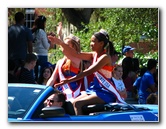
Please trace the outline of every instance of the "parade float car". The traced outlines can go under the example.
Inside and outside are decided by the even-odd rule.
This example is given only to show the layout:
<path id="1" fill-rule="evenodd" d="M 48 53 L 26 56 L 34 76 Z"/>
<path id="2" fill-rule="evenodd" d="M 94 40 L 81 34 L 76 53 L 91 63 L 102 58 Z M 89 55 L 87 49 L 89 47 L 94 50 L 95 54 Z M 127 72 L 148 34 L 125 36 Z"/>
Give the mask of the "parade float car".
<path id="1" fill-rule="evenodd" d="M 84 115 L 75 115 L 74 108 L 73 110 L 73 106 L 70 101 L 66 101 L 64 106 L 62 107 L 44 107 L 44 102 L 52 93 L 53 95 L 54 88 L 50 86 L 47 86 L 35 84 L 24 84 L 18 83 L 20 84 L 9 83 L 8 86 L 8 122 L 159 122 L 159 109 L 158 105 L 150 105 L 146 104 L 142 105 L 136 104 L 132 104 L 110 103 L 106 104 L 90 105 L 85 106 L 81 109 L 83 109 Z"/>

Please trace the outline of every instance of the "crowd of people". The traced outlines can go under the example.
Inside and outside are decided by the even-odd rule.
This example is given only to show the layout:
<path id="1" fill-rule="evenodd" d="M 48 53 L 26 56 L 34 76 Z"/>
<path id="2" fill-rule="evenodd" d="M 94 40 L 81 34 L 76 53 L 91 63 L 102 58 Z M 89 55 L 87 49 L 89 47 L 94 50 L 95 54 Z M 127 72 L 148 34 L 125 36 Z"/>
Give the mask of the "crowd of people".
<path id="1" fill-rule="evenodd" d="M 126 98 L 133 98 L 138 100 L 138 104 L 158 104 L 158 76 L 157 61 L 153 59 L 148 60 L 146 68 L 139 68 L 139 60 L 133 57 L 135 48 L 129 46 L 124 46 L 122 53 L 125 57 L 121 60 L 119 60 L 119 56 L 121 53 L 116 51 L 114 44 L 110 40 L 108 33 L 103 29 L 96 32 L 90 37 L 90 44 L 92 51 L 90 52 L 85 52 L 81 51 L 80 43 L 80 38 L 72 34 L 63 39 L 62 28 L 62 23 L 60 22 L 57 28 L 57 37 L 54 33 L 48 34 L 45 31 L 46 21 L 46 17 L 42 15 L 37 17 L 33 27 L 31 30 L 24 26 L 25 19 L 23 13 L 19 12 L 15 14 L 16 24 L 9 27 L 8 32 L 8 83 L 28 83 L 52 86 L 57 90 L 55 94 L 51 95 L 45 102 L 46 107 L 53 105 L 58 106 L 62 106 L 65 100 L 70 101 L 73 105 L 76 115 L 83 115 L 82 107 L 86 105 L 97 104 L 103 104 L 113 102 L 126 103 Z M 58 60 L 54 68 L 48 61 L 48 50 L 54 48 L 55 45 L 59 45 L 64 55 L 62 59 Z M 59 96 L 60 100 L 56 97 Z"/>

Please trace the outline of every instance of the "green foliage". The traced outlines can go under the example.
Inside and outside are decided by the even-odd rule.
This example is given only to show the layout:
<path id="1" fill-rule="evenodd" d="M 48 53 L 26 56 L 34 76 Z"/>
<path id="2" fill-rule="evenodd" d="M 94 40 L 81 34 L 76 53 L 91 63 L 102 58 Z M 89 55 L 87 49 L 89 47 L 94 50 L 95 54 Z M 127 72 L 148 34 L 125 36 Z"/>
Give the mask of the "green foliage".
<path id="1" fill-rule="evenodd" d="M 140 67 L 141 68 L 142 67 L 146 67 L 147 65 L 148 59 L 154 58 L 152 59 L 158 60 L 158 51 L 154 52 L 149 52 L 145 54 L 141 53 L 135 53 L 134 57 L 135 55 L 135 58 L 138 58 L 139 59 Z"/>
<path id="2" fill-rule="evenodd" d="M 56 49 L 50 49 L 49 52 L 49 60 L 47 60 L 53 64 L 56 64 L 58 60 L 62 58 L 63 57 L 63 53 L 61 51 L 59 46 L 57 46 Z"/>
<path id="3" fill-rule="evenodd" d="M 133 42 L 135 42 L 139 43 L 140 39 L 141 40 L 152 43 L 151 44 L 151 46 L 155 46 L 158 42 L 158 21 L 159 9 L 157 8 L 94 8 L 93 15 L 92 13 L 91 18 L 89 24 L 85 25 L 84 24 L 84 29 L 80 31 L 75 30 L 74 34 L 80 38 L 81 42 L 81 47 L 82 51 L 91 51 L 90 46 L 90 39 L 93 33 L 97 31 L 102 28 L 106 30 L 109 33 L 110 39 L 113 43 L 117 51 L 121 51 L 124 45 L 128 45 Z M 62 12 L 61 8 L 47 8 L 47 13 L 43 14 L 47 17 L 46 30 L 48 32 L 55 32 L 56 34 L 56 26 L 61 20 L 65 26 L 68 23 Z M 136 52 L 135 57 L 140 59 L 140 64 L 141 66 L 145 66 L 147 61 L 147 59 L 151 58 L 158 59 L 158 50 L 157 52 L 153 50 L 145 54 Z M 49 51 L 50 55 L 49 57 L 49 61 L 54 64 L 58 60 L 63 57 L 63 55 L 59 47 L 57 45 L 57 49 L 52 49 Z"/>
<path id="4" fill-rule="evenodd" d="M 102 28 L 106 30 L 109 33 L 110 39 L 113 43 L 117 51 L 121 51 L 124 45 L 127 45 L 133 42 L 139 42 L 141 37 L 145 38 L 142 40 L 150 40 L 154 45 L 157 43 L 158 39 L 158 9 L 156 8 L 95 8 L 90 20 L 90 24 L 84 25 L 85 27 L 83 30 L 79 31 L 75 31 L 75 35 L 81 38 L 81 45 L 82 51 L 91 51 L 89 44 L 90 44 L 90 39 L 93 33 L 97 31 Z M 135 53 L 135 57 L 139 59 L 140 59 L 140 67 L 145 66 L 148 58 L 158 58 L 158 52 L 150 52 L 145 54 L 141 53 Z"/>
<path id="5" fill-rule="evenodd" d="M 15 13 L 20 12 L 24 13 L 25 15 L 25 8 L 8 8 L 8 26 L 13 25 L 11 24 L 15 24 L 15 18 L 14 20 Z"/>
<path id="6" fill-rule="evenodd" d="M 45 31 L 46 29 L 46 32 L 54 32 L 56 35 L 56 28 L 59 22 L 62 21 L 63 21 L 63 24 L 66 24 L 67 22 L 64 17 L 62 13 L 61 9 L 57 8 L 47 8 L 45 13 L 44 11 L 43 14 L 44 15 L 45 15 L 47 19 Z"/>

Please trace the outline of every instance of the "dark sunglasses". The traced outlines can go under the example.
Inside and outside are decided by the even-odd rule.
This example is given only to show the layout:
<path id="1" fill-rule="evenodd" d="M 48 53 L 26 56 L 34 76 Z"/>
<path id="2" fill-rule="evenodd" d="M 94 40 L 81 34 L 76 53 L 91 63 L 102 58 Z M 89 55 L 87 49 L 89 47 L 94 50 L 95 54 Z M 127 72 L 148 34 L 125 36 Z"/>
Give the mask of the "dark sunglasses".
<path id="1" fill-rule="evenodd" d="M 54 103 L 54 100 L 48 99 L 46 100 L 52 103 Z"/>

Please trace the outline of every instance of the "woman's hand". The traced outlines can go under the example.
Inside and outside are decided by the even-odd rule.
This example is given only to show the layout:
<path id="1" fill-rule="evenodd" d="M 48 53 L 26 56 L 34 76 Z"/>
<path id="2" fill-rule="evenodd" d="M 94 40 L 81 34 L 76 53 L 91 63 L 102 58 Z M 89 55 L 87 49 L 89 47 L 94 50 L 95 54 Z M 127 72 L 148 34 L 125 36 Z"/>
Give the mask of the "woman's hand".
<path id="1" fill-rule="evenodd" d="M 64 42 L 61 41 L 61 40 L 54 36 L 49 35 L 48 38 L 51 42 L 52 43 L 59 45 Z"/>
<path id="2" fill-rule="evenodd" d="M 59 83 L 56 83 L 54 86 L 54 88 L 56 88 L 63 85 L 70 82 L 68 81 L 70 80 L 65 79 L 67 80 L 63 80 Z"/>
<path id="3" fill-rule="evenodd" d="M 55 33 L 51 32 L 46 34 L 48 35 L 46 36 L 56 36 Z"/>
<path id="4" fill-rule="evenodd" d="M 57 28 L 56 27 L 57 31 L 57 35 L 60 36 L 62 35 L 62 22 L 59 22 Z"/>

